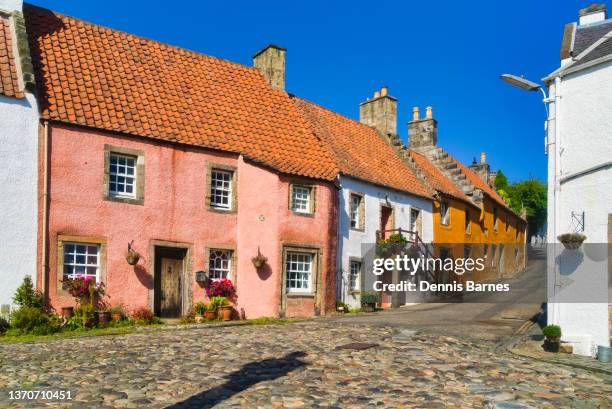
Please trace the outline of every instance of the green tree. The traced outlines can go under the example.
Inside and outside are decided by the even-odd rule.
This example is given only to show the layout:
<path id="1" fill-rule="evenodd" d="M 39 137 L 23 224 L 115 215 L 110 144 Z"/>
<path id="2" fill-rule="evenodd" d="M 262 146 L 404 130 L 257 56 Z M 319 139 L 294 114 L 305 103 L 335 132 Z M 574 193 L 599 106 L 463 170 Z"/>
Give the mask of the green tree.
<path id="1" fill-rule="evenodd" d="M 508 185 L 508 180 L 504 173 L 503 174 L 502 170 L 498 170 L 498 171 L 495 177 L 494 184 L 495 189 L 499 192 L 500 190 L 507 191 Z"/>
<path id="2" fill-rule="evenodd" d="M 494 186 L 498 193 L 515 212 L 520 213 L 524 207 L 527 211 L 528 229 L 528 236 L 536 233 L 546 223 L 547 205 L 547 188 L 545 184 L 536 179 L 530 179 L 518 182 L 509 183 L 507 178 L 503 172 L 499 169 L 494 182 Z"/>

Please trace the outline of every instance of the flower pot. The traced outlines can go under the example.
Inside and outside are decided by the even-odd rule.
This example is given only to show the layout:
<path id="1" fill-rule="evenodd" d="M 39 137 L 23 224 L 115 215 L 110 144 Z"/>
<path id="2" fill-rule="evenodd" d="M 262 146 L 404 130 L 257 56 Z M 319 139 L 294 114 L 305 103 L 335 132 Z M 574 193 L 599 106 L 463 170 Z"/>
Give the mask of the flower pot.
<path id="1" fill-rule="evenodd" d="M 62 316 L 63 316 L 68 319 L 72 317 L 74 314 L 74 307 L 63 307 L 61 308 Z"/>
<path id="2" fill-rule="evenodd" d="M 223 321 L 228 321 L 232 319 L 233 306 L 220 306 L 218 310 L 218 317 Z"/>
<path id="3" fill-rule="evenodd" d="M 112 313 L 111 315 L 111 319 L 114 321 L 121 321 L 123 317 L 121 313 Z"/>
<path id="4" fill-rule="evenodd" d="M 366 303 L 368 304 L 362 304 L 362 311 L 365 312 L 374 312 L 375 310 L 375 304 Z"/>
<path id="5" fill-rule="evenodd" d="M 195 315 L 195 321 L 196 323 L 200 323 L 203 322 L 204 318 L 204 316 L 202 315 Z"/>
<path id="6" fill-rule="evenodd" d="M 126 256 L 126 261 L 127 261 L 129 265 L 136 265 L 138 262 L 140 258 L 140 254 L 139 253 L 135 251 L 130 249 L 127 253 Z"/>
<path id="7" fill-rule="evenodd" d="M 100 312 L 96 312 L 97 320 L 98 323 L 101 324 L 105 324 L 109 323 L 111 319 L 111 315 L 110 312 L 106 311 L 98 311 Z"/>
<path id="8" fill-rule="evenodd" d="M 205 319 L 210 320 L 214 320 L 216 317 L 216 311 L 205 311 L 204 316 Z"/>
<path id="9" fill-rule="evenodd" d="M 552 352 L 555 353 L 559 352 L 560 344 L 560 338 L 558 337 L 549 337 L 551 338 L 546 338 L 544 342 L 544 350 L 548 352 Z"/>

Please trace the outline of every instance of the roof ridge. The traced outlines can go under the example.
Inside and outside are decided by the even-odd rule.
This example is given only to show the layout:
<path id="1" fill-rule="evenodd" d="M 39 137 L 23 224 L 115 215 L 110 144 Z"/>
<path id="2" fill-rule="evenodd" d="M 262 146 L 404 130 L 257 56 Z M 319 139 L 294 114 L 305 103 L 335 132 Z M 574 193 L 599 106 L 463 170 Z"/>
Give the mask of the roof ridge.
<path id="1" fill-rule="evenodd" d="M 180 51 L 221 61 L 257 72 L 261 72 L 256 68 L 251 66 L 227 59 L 215 56 L 201 52 L 147 37 L 135 34 L 130 32 L 96 23 L 76 17 L 55 11 L 51 9 L 28 3 L 24 3 L 24 6 L 31 8 L 50 12 L 56 15 L 73 20 L 77 22 L 81 22 L 101 29 L 108 30 L 131 37 L 132 38 L 146 41 L 157 44 Z"/>

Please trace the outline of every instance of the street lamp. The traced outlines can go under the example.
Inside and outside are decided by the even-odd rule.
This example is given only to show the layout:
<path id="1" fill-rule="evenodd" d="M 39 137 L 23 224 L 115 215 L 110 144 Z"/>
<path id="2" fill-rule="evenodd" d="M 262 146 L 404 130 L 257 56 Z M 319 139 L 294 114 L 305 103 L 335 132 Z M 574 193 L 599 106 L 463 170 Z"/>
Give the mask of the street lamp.
<path id="1" fill-rule="evenodd" d="M 526 91 L 533 91 L 540 90 L 542 93 L 546 111 L 548 117 L 548 110 L 546 104 L 550 102 L 542 86 L 534 82 L 524 78 L 523 76 L 518 76 L 510 74 L 503 74 L 499 77 L 507 83 L 513 86 Z"/>

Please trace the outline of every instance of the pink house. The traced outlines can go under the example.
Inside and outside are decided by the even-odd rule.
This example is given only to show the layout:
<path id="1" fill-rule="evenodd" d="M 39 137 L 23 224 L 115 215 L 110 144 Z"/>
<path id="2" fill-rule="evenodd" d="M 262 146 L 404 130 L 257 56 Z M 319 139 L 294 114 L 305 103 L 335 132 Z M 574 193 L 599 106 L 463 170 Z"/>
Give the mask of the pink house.
<path id="1" fill-rule="evenodd" d="M 161 317 L 176 317 L 186 313 L 195 301 L 206 298 L 201 278 L 229 277 L 238 289 L 236 309 L 248 318 L 263 316 L 306 316 L 326 313 L 335 309 L 335 277 L 337 205 L 336 167 L 284 91 L 284 50 L 270 45 L 255 56 L 252 68 L 87 23 L 32 6 L 24 7 L 41 107 L 39 174 L 39 283 L 52 307 L 72 306 L 73 300 L 62 288 L 60 280 L 76 273 L 90 275 L 106 285 L 111 304 L 124 303 L 129 309 L 148 305 Z M 129 265 L 125 256 L 129 242 L 142 256 L 136 265 Z M 268 259 L 263 268 L 256 268 L 251 260 L 259 251 Z"/>

